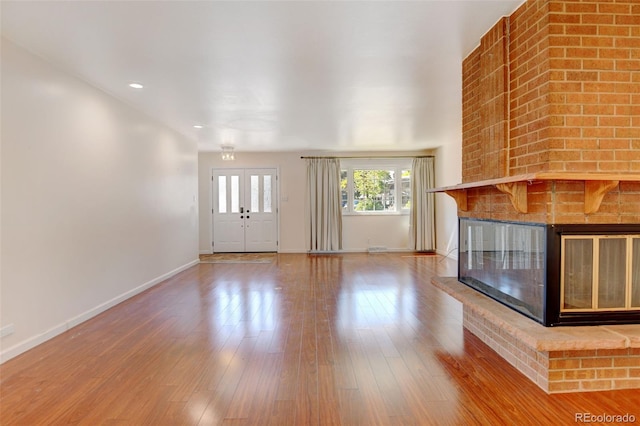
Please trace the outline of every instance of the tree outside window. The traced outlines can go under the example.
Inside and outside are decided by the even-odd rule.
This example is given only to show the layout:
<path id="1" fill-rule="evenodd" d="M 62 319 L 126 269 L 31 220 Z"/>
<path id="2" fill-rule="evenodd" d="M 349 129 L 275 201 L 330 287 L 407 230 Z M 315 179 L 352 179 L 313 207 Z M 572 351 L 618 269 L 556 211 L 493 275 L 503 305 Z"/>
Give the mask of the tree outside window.
<path id="1" fill-rule="evenodd" d="M 402 167 L 368 168 L 355 166 L 343 169 L 341 173 L 342 206 L 343 212 L 352 213 L 389 213 L 400 212 L 409 208 L 411 192 L 410 168 Z"/>
<path id="2" fill-rule="evenodd" d="M 395 210 L 394 195 L 394 172 L 386 170 L 353 170 L 354 202 L 354 211 L 382 211 Z"/>

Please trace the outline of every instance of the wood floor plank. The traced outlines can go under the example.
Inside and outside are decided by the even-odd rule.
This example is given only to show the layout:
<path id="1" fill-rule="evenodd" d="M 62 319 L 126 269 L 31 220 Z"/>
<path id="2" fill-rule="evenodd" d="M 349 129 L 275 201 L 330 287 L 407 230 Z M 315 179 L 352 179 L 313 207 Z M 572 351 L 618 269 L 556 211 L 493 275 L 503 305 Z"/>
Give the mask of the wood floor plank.
<path id="1" fill-rule="evenodd" d="M 637 390 L 547 395 L 472 334 L 463 329 L 461 304 L 429 284 L 432 275 L 455 276 L 456 263 L 438 256 L 407 256 L 401 253 L 333 255 L 279 254 L 271 264 L 199 264 L 0 366 L 0 425 L 78 424 L 83 425 L 329 425 L 542 425 L 575 424 L 575 412 L 630 414 L 640 419 Z"/>
<path id="2" fill-rule="evenodd" d="M 274 379 L 273 381 L 267 376 L 274 375 L 278 370 L 277 366 L 280 356 L 271 354 L 266 350 L 272 337 L 272 331 L 263 331 L 258 335 L 252 354 L 245 359 L 242 375 L 236 387 L 235 393 L 229 402 L 227 410 L 225 414 L 225 419 L 247 419 L 250 415 L 253 404 L 261 407 L 267 405 L 266 401 L 272 402 L 274 400 L 277 383 Z M 274 395 L 269 400 L 268 395 L 270 390 L 270 386 L 273 386 Z"/>
<path id="3" fill-rule="evenodd" d="M 384 424 L 388 421 L 389 415 L 385 406 L 383 396 L 375 378 L 375 375 L 371 368 L 368 357 L 368 353 L 363 343 L 349 343 L 349 348 L 354 366 L 354 370 L 363 404 L 366 409 L 367 419 L 372 424 Z"/>
<path id="4" fill-rule="evenodd" d="M 340 406 L 340 417 L 342 425 L 367 425 L 370 420 L 370 416 L 368 412 L 359 389 L 338 389 L 337 395 Z"/>
<path id="5" fill-rule="evenodd" d="M 264 422 L 261 421 L 259 424 L 264 424 L 268 426 L 295 426 L 295 400 L 276 400 L 273 405 L 269 413 L 264 413 L 263 416 Z"/>
<path id="6" fill-rule="evenodd" d="M 319 418 L 318 375 L 317 352 L 317 346 L 315 328 L 315 314 L 312 308 L 315 302 L 311 298 L 306 300 L 304 308 L 304 317 L 302 321 L 302 341 L 296 387 L 294 399 L 296 403 L 295 421 L 297 424 L 314 425 L 319 425 Z"/>
<path id="7" fill-rule="evenodd" d="M 257 340 L 257 337 L 244 337 L 235 353 L 231 354 L 231 358 L 227 367 L 219 382 L 211 389 L 214 395 L 208 405 L 207 410 L 217 413 L 216 417 L 224 418 L 227 411 L 234 396 L 239 383 L 245 371 L 246 361 L 250 357 Z"/>
<path id="8" fill-rule="evenodd" d="M 326 364 L 320 364 L 318 367 L 318 394 L 319 416 L 319 424 L 324 425 L 341 425 L 339 402 L 336 391 L 337 389 L 335 381 L 334 372 L 331 366 Z"/>

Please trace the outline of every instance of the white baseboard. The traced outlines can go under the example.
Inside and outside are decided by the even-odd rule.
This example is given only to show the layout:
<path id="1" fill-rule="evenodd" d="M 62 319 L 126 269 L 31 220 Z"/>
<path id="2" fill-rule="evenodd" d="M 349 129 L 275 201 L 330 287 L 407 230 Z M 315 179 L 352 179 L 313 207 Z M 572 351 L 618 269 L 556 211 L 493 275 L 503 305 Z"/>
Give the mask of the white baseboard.
<path id="1" fill-rule="evenodd" d="M 342 252 L 351 253 L 368 253 L 372 254 L 383 253 L 394 253 L 411 252 L 414 250 L 407 248 L 399 248 L 377 247 L 363 247 L 365 248 L 346 249 Z"/>
<path id="2" fill-rule="evenodd" d="M 0 352 L 0 364 L 5 362 L 33 348 L 107 310 L 116 305 L 146 290 L 171 277 L 199 263 L 199 258 L 164 274 L 120 295 L 64 322 L 53 327 L 45 332 L 27 339 L 7 349 Z"/>
<path id="3" fill-rule="evenodd" d="M 351 248 L 353 249 L 348 249 L 328 251 L 319 251 L 315 250 L 303 252 L 310 254 L 329 254 L 352 253 L 367 253 L 371 254 L 384 253 L 396 253 L 413 252 L 413 250 L 406 248 L 386 248 L 380 251 L 373 251 L 368 248 Z"/>
<path id="4" fill-rule="evenodd" d="M 208 254 L 213 254 L 213 250 L 201 250 L 200 249 L 199 254 L 203 255 Z"/>
<path id="5" fill-rule="evenodd" d="M 278 253 L 283 254 L 322 254 L 357 253 L 367 253 L 369 252 L 368 248 L 355 248 L 351 249 L 347 249 L 330 251 L 311 251 L 303 249 L 282 249 L 278 250 Z M 383 252 L 412 252 L 412 250 L 407 248 L 388 248 Z M 212 254 L 212 252 L 200 251 L 200 254 Z"/>

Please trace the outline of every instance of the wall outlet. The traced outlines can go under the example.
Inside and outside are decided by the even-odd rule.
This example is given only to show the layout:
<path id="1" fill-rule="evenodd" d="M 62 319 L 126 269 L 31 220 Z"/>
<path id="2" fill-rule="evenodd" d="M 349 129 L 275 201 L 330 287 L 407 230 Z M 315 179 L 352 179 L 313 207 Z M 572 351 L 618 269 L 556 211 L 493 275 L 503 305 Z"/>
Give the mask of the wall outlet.
<path id="1" fill-rule="evenodd" d="M 15 331 L 15 329 L 14 324 L 10 324 L 6 326 L 1 328 L 0 329 L 0 338 L 2 338 L 10 335 L 14 333 Z"/>

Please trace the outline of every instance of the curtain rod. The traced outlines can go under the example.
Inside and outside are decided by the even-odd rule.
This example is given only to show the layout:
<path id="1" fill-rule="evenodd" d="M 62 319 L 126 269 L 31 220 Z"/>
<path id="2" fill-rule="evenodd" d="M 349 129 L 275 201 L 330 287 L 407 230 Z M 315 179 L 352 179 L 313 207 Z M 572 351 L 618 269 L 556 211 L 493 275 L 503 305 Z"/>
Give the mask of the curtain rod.
<path id="1" fill-rule="evenodd" d="M 432 155 L 421 155 L 419 156 L 379 156 L 375 157 L 369 156 L 301 156 L 300 159 L 323 159 L 328 158 L 349 159 L 386 159 L 405 158 L 409 159 L 410 158 L 436 158 Z"/>

